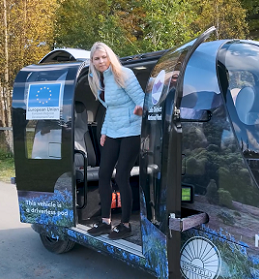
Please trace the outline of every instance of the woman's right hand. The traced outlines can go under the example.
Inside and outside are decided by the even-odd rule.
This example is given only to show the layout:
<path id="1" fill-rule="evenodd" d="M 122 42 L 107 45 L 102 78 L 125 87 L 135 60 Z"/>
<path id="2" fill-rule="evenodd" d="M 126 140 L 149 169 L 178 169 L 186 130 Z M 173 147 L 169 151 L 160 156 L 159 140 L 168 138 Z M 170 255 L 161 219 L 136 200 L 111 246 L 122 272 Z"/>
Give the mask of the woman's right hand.
<path id="1" fill-rule="evenodd" d="M 105 141 L 106 139 L 106 135 L 101 135 L 100 141 L 100 145 L 103 146 L 104 146 Z"/>

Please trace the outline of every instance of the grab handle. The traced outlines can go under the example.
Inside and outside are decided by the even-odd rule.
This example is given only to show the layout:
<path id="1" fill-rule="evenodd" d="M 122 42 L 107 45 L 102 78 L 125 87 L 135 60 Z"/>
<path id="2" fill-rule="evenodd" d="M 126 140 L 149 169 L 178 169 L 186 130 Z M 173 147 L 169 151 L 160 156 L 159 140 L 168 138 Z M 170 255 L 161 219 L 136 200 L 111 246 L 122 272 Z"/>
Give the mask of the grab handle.
<path id="1" fill-rule="evenodd" d="M 84 186 L 83 190 L 84 192 L 84 200 L 83 205 L 79 206 L 77 206 L 77 209 L 82 209 L 86 207 L 87 203 L 87 191 L 86 187 L 87 183 L 87 172 L 88 160 L 86 155 L 85 152 L 84 152 L 80 150 L 74 150 L 74 153 L 77 154 L 81 154 L 83 156 L 84 160 Z"/>
<path id="2" fill-rule="evenodd" d="M 169 229 L 175 231 L 183 232 L 190 229 L 206 223 L 209 221 L 209 217 L 207 213 L 203 212 L 202 212 L 183 218 L 175 218 L 175 216 L 174 214 L 170 214 L 169 219 Z"/>

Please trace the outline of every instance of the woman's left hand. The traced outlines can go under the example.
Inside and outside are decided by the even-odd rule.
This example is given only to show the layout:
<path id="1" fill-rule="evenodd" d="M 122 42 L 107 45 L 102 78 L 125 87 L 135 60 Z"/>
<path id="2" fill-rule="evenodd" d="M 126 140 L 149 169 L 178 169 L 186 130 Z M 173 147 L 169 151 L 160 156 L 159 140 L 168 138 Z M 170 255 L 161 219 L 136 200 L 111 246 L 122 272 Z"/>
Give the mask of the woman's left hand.
<path id="1" fill-rule="evenodd" d="M 142 107 L 137 105 L 134 109 L 133 113 L 139 116 L 142 116 L 143 112 L 143 111 Z"/>

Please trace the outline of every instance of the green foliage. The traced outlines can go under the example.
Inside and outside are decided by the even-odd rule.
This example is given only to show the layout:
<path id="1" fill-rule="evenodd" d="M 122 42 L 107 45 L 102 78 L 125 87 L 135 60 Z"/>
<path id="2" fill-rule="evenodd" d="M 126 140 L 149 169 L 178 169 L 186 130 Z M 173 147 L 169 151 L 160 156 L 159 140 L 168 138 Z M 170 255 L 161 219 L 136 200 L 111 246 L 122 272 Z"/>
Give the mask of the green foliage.
<path id="1" fill-rule="evenodd" d="M 143 1 L 137 0 L 125 1 L 121 0 L 116 2 L 99 0 L 94 2 L 85 0 L 81 0 L 76 2 L 72 0 L 64 0 L 57 11 L 56 32 L 56 45 L 60 46 L 81 47 L 79 48 L 89 49 L 95 41 L 101 40 L 111 46 L 118 55 L 123 56 L 169 48 L 175 45 L 179 45 L 193 37 L 195 35 L 189 27 L 190 22 L 192 22 L 194 15 L 192 11 L 192 6 L 186 1 L 164 1 L 160 0 L 152 1 Z"/>
<path id="2" fill-rule="evenodd" d="M 240 0 L 241 4 L 246 11 L 246 19 L 248 23 L 249 32 L 248 37 L 248 38 L 252 39 L 257 40 L 259 39 L 259 27 L 258 29 L 259 23 L 259 0 Z"/>
<path id="3" fill-rule="evenodd" d="M 252 17 L 258 13 L 258 0 L 254 1 L 241 0 L 243 8 L 238 0 L 204 0 L 195 0 L 191 1 L 185 0 L 120 0 L 116 1 L 106 0 L 97 0 L 93 1 L 87 0 L 59 0 L 55 1 L 49 0 L 20 1 L 6 0 L 7 4 L 8 22 L 9 66 L 10 80 L 10 86 L 18 70 L 24 66 L 39 61 L 52 47 L 54 43 L 56 47 L 70 47 L 90 49 L 94 42 L 100 40 L 111 46 L 118 55 L 123 56 L 169 48 L 183 43 L 193 38 L 212 25 L 217 26 L 217 38 L 235 37 L 243 38 L 248 34 L 246 19 L 251 19 L 250 24 L 254 25 Z M 0 58 L 0 75 L 4 73 L 5 56 L 2 47 Z M 0 35 L 0 43 L 4 46 L 4 37 Z M 1 24 L 1 34 L 4 34 L 5 26 Z M 3 8 L 0 14 L 0 19 L 3 23 Z M 1 8 L 4 0 L 0 0 Z"/>
<path id="4" fill-rule="evenodd" d="M 13 158 L 13 154 L 11 152 L 7 152 L 0 149 L 0 160 L 4 160 L 9 158 Z"/>
<path id="5" fill-rule="evenodd" d="M 150 51 L 170 48 L 176 45 L 179 45 L 186 41 L 191 39 L 195 34 L 189 27 L 195 16 L 193 12 L 192 6 L 189 1 L 184 1 L 178 0 L 174 1 L 170 0 L 155 0 L 151 1 L 147 0 L 144 3 L 144 8 L 146 13 L 145 24 L 143 30 L 144 34 L 144 38 L 143 46 L 145 51 Z"/>
<path id="6" fill-rule="evenodd" d="M 0 181 L 2 181 L 10 183 L 10 178 L 15 176 L 14 165 L 14 161 L 13 154 L 2 149 L 0 149 Z"/>
<path id="7" fill-rule="evenodd" d="M 0 76 L 2 80 L 7 78 L 4 74 L 7 66 L 8 68 L 8 79 L 4 82 L 8 82 L 11 89 L 14 79 L 18 71 L 23 67 L 30 64 L 37 63 L 44 55 L 50 51 L 53 45 L 53 35 L 54 11 L 56 8 L 55 1 L 49 0 L 20 1 L 10 0 L 5 0 L 7 7 L 6 13 L 7 19 L 7 25 L 4 27 L 4 9 L 0 8 L 0 16 L 2 31 L 7 30 L 7 38 L 4 37 L 4 32 L 1 32 L 0 37 L 1 45 L 4 45 L 5 39 L 7 39 L 7 54 L 4 50 L 4 48 L 0 48 Z M 1 7 L 3 7 L 3 0 L 0 0 Z"/>
<path id="8" fill-rule="evenodd" d="M 183 127 L 183 152 L 185 155 L 183 165 L 186 166 L 185 174 L 183 177 L 183 182 L 195 185 L 196 193 L 205 195 L 209 203 L 216 204 L 221 204 L 229 207 L 232 203 L 232 200 L 251 205 L 258 206 L 259 193 L 255 189 L 254 181 L 252 183 L 248 170 L 233 138 L 228 137 L 226 141 L 222 142 L 222 135 L 224 130 L 229 131 L 228 122 L 222 121 L 222 115 L 218 120 L 215 111 L 213 123 L 193 124 L 185 123 Z M 242 191 L 244 194 L 240 194 Z"/>
<path id="9" fill-rule="evenodd" d="M 35 132 L 33 132 L 27 131 L 26 134 L 26 146 L 27 154 L 28 158 L 31 158 L 32 154 L 33 145 L 35 134 Z"/>
<path id="10" fill-rule="evenodd" d="M 131 34 L 130 32 L 136 32 L 136 28 L 129 29 L 138 18 L 138 1 L 116 1 L 118 2 L 100 0 L 96 1 L 78 0 L 80 1 L 66 0 L 59 2 L 59 6 L 56 13 L 56 27 L 55 38 L 57 47 L 72 47 L 86 49 L 90 49 L 94 42 L 101 41 L 108 44 L 118 54 L 130 53 L 133 48 L 132 54 L 138 52 L 132 41 Z M 131 2 L 136 2 L 134 6 Z"/>
<path id="11" fill-rule="evenodd" d="M 213 25 L 217 28 L 216 33 L 216 39 L 227 39 L 235 38 L 244 39 L 248 32 L 246 18 L 246 11 L 242 7 L 239 0 L 207 0 L 203 1 L 199 0 L 196 0 L 196 5 L 193 6 L 197 14 L 197 18 L 192 24 L 192 28 L 197 31 L 204 30 Z"/>
<path id="12" fill-rule="evenodd" d="M 218 191 L 219 201 L 219 205 L 224 206 L 230 208 L 232 208 L 233 207 L 232 202 L 232 197 L 229 191 L 223 190 L 225 189 L 220 188 Z"/>
<path id="13" fill-rule="evenodd" d="M 207 187 L 206 197 L 209 203 L 216 204 L 218 204 L 218 188 L 216 183 L 214 179 L 211 179 L 208 186 Z"/>
<path id="14" fill-rule="evenodd" d="M 187 160 L 187 165 L 188 173 L 194 175 L 200 175 L 204 174 L 205 170 L 206 158 L 202 159 L 197 159 L 193 157 L 192 157 Z"/>
<path id="15" fill-rule="evenodd" d="M 95 41 L 102 41 L 108 44 L 119 56 L 124 56 L 170 48 L 181 44 L 193 38 L 214 24 L 217 28 L 217 38 L 244 38 L 247 33 L 247 24 L 245 20 L 246 15 L 245 11 L 240 4 L 239 0 L 218 0 L 214 1 L 210 0 L 195 0 L 191 1 L 185 0 L 132 0 L 128 1 L 124 0 L 113 1 L 109 0 L 98 0 L 94 1 L 84 0 L 72 1 L 74 0 L 59 0 L 59 6 L 56 13 L 55 34 L 56 46 L 61 47 L 77 47 L 85 49 L 89 49 Z"/>

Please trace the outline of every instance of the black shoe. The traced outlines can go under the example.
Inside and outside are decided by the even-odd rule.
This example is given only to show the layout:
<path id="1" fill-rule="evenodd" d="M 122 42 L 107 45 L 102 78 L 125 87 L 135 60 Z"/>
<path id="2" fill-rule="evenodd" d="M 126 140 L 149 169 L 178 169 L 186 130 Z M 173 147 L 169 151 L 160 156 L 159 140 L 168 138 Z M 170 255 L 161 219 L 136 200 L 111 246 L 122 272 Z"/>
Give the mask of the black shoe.
<path id="1" fill-rule="evenodd" d="M 118 239 L 125 238 L 131 235 L 132 234 L 131 231 L 131 226 L 129 223 L 129 228 L 127 227 L 122 223 L 118 224 L 120 225 L 115 226 L 111 232 L 110 231 L 109 238 L 112 239 Z"/>
<path id="2" fill-rule="evenodd" d="M 89 229 L 87 232 L 93 236 L 98 236 L 104 234 L 109 234 L 111 231 L 111 224 L 109 224 L 109 225 L 101 221 L 99 222 L 95 224 L 94 224 L 93 228 Z"/>

